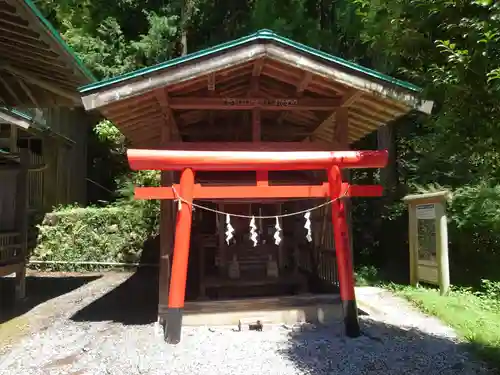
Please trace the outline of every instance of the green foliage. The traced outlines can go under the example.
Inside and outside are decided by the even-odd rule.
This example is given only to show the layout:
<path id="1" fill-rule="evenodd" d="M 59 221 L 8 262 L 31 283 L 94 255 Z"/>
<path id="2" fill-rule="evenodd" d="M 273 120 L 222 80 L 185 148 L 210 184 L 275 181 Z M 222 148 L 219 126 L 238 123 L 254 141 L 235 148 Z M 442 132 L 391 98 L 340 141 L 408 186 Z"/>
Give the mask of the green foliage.
<path id="1" fill-rule="evenodd" d="M 117 191 L 120 196 L 121 201 L 133 201 L 134 193 L 134 186 L 160 186 L 160 172 L 155 170 L 153 171 L 140 171 L 127 174 L 121 177 L 118 182 L 118 189 Z"/>
<path id="2" fill-rule="evenodd" d="M 123 135 L 119 129 L 113 124 L 108 120 L 103 120 L 94 127 L 94 131 L 98 137 L 101 142 L 109 143 L 107 144 L 114 149 L 119 150 L 119 152 L 123 152 L 123 148 L 125 140 Z"/>
<path id="3" fill-rule="evenodd" d="M 101 208 L 93 207 L 81 208 L 72 206 L 59 208 L 47 215 L 39 228 L 38 244 L 31 258 L 33 260 L 83 262 L 87 261 L 96 262 L 139 262 L 144 242 L 157 234 L 159 206 L 156 201 L 134 201 Z M 88 269 L 89 267 L 74 265 L 55 265 L 48 268 L 55 270 L 77 270 Z M 99 269 L 99 265 L 90 268 Z"/>
<path id="4" fill-rule="evenodd" d="M 370 286 L 377 285 L 381 282 L 380 271 L 376 267 L 372 266 L 359 266 L 355 271 L 355 280 L 356 286 Z"/>

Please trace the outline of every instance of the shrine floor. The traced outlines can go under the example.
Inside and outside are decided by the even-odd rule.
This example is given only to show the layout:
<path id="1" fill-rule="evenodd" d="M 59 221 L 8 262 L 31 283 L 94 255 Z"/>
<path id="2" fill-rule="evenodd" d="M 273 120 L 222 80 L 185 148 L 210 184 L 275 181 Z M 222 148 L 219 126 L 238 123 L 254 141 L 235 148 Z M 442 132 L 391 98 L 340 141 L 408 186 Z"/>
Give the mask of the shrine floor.
<path id="1" fill-rule="evenodd" d="M 229 325 L 237 325 L 239 321 L 255 323 L 258 319 L 264 324 L 292 324 L 300 322 L 319 323 L 325 324 L 342 319 L 342 312 L 339 295 L 334 294 L 304 294 L 293 296 L 237 299 L 210 301 L 187 302 L 184 311 L 183 325 L 192 326 L 214 325 L 218 326 Z"/>

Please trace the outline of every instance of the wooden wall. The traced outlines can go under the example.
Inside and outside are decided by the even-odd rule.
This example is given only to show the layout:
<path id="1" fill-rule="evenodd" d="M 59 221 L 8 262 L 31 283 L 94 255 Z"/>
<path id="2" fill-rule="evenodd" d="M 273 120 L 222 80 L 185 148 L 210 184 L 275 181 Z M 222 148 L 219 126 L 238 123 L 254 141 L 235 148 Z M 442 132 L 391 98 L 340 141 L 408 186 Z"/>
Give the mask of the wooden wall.
<path id="1" fill-rule="evenodd" d="M 18 171 L 17 169 L 9 169 L 5 170 L 0 170 L 0 231 L 13 231 L 16 227 L 16 191 Z"/>
<path id="2" fill-rule="evenodd" d="M 86 204 L 87 200 L 87 160 L 88 128 L 91 124 L 89 118 L 82 109 L 56 108 L 44 111 L 47 123 L 50 124 L 52 130 L 74 142 L 66 142 L 60 137 L 43 137 L 43 156 L 47 167 L 44 172 L 44 208 L 49 211 L 54 205 L 75 203 Z"/>

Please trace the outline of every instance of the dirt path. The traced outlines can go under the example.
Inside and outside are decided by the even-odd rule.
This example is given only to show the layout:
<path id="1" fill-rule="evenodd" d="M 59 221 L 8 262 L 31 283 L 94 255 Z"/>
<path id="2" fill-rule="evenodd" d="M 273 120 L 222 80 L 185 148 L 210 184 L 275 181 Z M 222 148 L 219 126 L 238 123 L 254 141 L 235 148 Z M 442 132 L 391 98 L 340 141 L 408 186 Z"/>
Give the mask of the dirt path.
<path id="1" fill-rule="evenodd" d="M 483 364 L 474 360 L 456 338 L 453 331 L 435 319 L 426 316 L 415 310 L 406 302 L 381 289 L 362 288 L 357 290 L 360 306 L 370 314 L 361 318 L 363 335 L 356 339 L 346 338 L 343 333 L 343 325 L 339 322 L 326 327 L 304 327 L 266 326 L 263 332 L 234 332 L 231 328 L 217 327 L 187 327 L 183 329 L 183 339 L 178 346 L 165 345 L 161 336 L 155 335 L 154 324 L 154 313 L 144 315 L 140 305 L 147 300 L 148 287 L 139 281 L 134 281 L 135 275 L 119 274 L 107 274 L 71 292 L 40 305 L 21 318 L 28 324 L 22 336 L 18 337 L 5 347 L 0 362 L 0 375 L 63 374 L 161 374 L 194 375 L 198 374 L 263 375 L 378 374 L 445 375 L 492 374 Z"/>

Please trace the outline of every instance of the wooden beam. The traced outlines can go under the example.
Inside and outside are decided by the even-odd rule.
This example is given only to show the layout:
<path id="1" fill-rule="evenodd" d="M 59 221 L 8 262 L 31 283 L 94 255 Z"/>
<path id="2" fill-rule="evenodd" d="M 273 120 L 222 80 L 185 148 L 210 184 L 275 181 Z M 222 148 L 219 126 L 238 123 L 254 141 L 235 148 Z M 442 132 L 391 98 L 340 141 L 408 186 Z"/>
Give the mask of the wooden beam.
<path id="1" fill-rule="evenodd" d="M 177 123 L 170 105 L 169 104 L 170 100 L 166 91 L 166 88 L 160 88 L 155 90 L 155 95 L 164 116 L 167 120 L 165 123 L 165 126 L 169 126 L 173 140 L 179 140 L 181 139 Z"/>
<path id="2" fill-rule="evenodd" d="M 296 137 L 305 137 L 311 133 L 304 128 L 296 126 L 278 126 L 274 127 L 274 121 L 268 121 L 260 124 L 270 124 L 266 127 L 262 126 L 262 137 L 279 137 L 280 142 L 286 142 L 286 139 L 292 139 Z M 228 131 L 235 130 L 230 124 L 226 127 L 224 123 L 217 124 L 213 124 L 207 127 L 205 123 L 199 123 L 199 125 L 184 126 L 180 132 L 182 135 L 203 136 L 203 135 L 218 136 L 227 135 Z M 338 149 L 331 149 L 332 151 Z"/>
<path id="3" fill-rule="evenodd" d="M 201 150 L 208 151 L 219 151 L 223 150 L 230 151 L 270 151 L 274 152 L 291 151 L 335 151 L 332 147 L 332 145 L 324 142 L 311 142 L 307 143 L 303 142 L 262 142 L 258 143 L 248 142 L 226 142 L 222 143 L 216 142 L 187 142 L 183 143 L 171 142 L 163 145 L 163 149 L 167 150 L 192 151 L 197 151 Z"/>
<path id="4" fill-rule="evenodd" d="M 11 274 L 21 272 L 25 268 L 25 264 L 23 263 L 19 263 L 17 264 L 11 264 L 3 266 L 0 266 L 0 277 L 11 275 Z"/>
<path id="5" fill-rule="evenodd" d="M 330 196 L 329 187 L 329 183 L 324 183 L 320 185 L 293 185 L 289 186 L 281 185 L 276 185 L 270 186 L 266 185 L 244 186 L 204 186 L 200 184 L 194 184 L 193 199 L 264 199 L 283 198 L 287 199 L 298 198 L 327 198 Z M 146 199 L 151 199 L 170 200 L 177 199 L 176 192 L 180 193 L 180 185 L 174 184 L 175 193 L 173 187 L 135 187 L 135 199 L 141 200 Z M 383 188 L 378 185 L 350 185 L 344 182 L 342 185 L 341 195 L 349 197 L 380 197 L 383 193 Z"/>
<path id="6" fill-rule="evenodd" d="M 80 98 L 75 91 L 74 93 L 56 86 L 49 82 L 38 78 L 31 74 L 23 70 L 13 66 L 9 65 L 2 65 L 2 69 L 3 69 L 13 74 L 21 77 L 27 82 L 33 84 L 42 88 L 48 91 L 72 101 L 76 104 L 80 104 Z"/>
<path id="7" fill-rule="evenodd" d="M 203 109 L 208 110 L 247 110 L 256 108 L 260 108 L 264 110 L 275 110 L 279 111 L 288 110 L 304 110 L 331 111 L 339 106 L 339 99 L 329 99 L 303 98 L 299 99 L 281 98 L 265 99 L 267 98 L 217 98 L 195 97 L 183 97 L 181 98 L 170 98 L 169 104 L 172 109 L 189 110 L 195 109 L 199 110 Z"/>
<path id="8" fill-rule="evenodd" d="M 334 137 L 333 141 L 345 150 L 349 150 L 349 141 L 348 137 L 349 131 L 349 109 L 346 107 L 340 107 L 336 112 L 335 126 L 334 133 Z"/>

